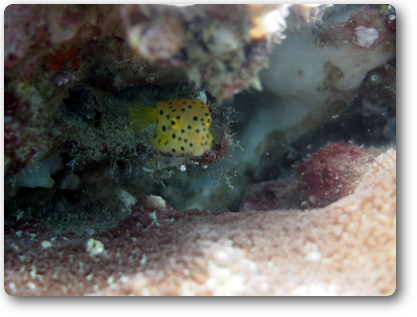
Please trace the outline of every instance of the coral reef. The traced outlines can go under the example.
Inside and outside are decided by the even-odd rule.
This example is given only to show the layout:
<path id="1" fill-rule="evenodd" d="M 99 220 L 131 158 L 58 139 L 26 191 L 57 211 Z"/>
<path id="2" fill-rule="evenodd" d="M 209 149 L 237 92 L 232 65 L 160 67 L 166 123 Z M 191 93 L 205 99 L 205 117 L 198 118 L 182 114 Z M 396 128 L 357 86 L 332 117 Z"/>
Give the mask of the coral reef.
<path id="1" fill-rule="evenodd" d="M 184 213 L 176 212 L 159 197 L 141 198 L 132 209 L 132 214 L 113 228 L 92 236 L 83 238 L 56 234 L 33 221 L 21 218 L 14 226 L 7 226 L 5 230 L 5 291 L 11 295 L 389 295 L 394 293 L 396 286 L 396 243 L 395 234 L 396 194 L 396 151 L 390 150 L 376 158 L 364 180 L 353 194 L 323 208 L 303 212 L 298 210 L 230 213 L 225 210 L 209 211 L 189 210 Z"/>
<path id="2" fill-rule="evenodd" d="M 396 137 L 396 11 L 391 5 L 289 5 L 285 4 L 127 5 L 20 5 L 9 5 L 5 11 L 5 84 L 4 151 L 5 291 L 11 295 L 389 295 L 395 291 Z M 205 104 L 201 113 L 165 118 L 173 100 L 187 100 Z M 180 143 L 165 149 L 165 142 L 183 142 L 177 134 L 164 135 L 167 125 L 187 127 L 197 135 L 187 136 L 187 149 Z M 186 150 L 188 155 L 171 155 Z M 202 148 L 194 150 L 197 139 Z M 166 105 L 156 112 L 156 105 Z"/>
<path id="3" fill-rule="evenodd" d="M 279 41 L 286 26 L 285 19 L 290 13 L 288 6 L 212 5 L 198 5 L 185 7 L 153 5 L 11 5 L 6 8 L 5 27 L 5 158 L 6 184 L 17 190 L 15 175 L 30 162 L 36 162 L 55 152 L 61 152 L 64 165 L 86 170 L 94 161 L 120 168 L 120 164 L 131 165 L 134 160 L 147 170 L 156 171 L 191 164 L 186 161 L 170 160 L 153 151 L 149 141 L 150 131 L 135 133 L 125 130 L 127 104 L 141 100 L 151 107 L 158 101 L 180 97 L 193 98 L 203 90 L 209 95 L 209 104 L 215 106 L 217 102 L 251 86 L 260 87 L 257 77 L 260 69 L 265 66 L 273 43 Z M 228 150 L 231 138 L 229 127 L 219 120 L 217 126 L 223 125 L 211 151 L 199 160 L 206 165 L 219 162 Z M 151 177 L 161 181 L 170 175 L 165 171 Z M 253 18 L 258 22 L 257 35 L 253 36 Z M 259 25 L 265 19 L 270 22 Z M 275 19 L 279 22 L 270 24 Z"/>

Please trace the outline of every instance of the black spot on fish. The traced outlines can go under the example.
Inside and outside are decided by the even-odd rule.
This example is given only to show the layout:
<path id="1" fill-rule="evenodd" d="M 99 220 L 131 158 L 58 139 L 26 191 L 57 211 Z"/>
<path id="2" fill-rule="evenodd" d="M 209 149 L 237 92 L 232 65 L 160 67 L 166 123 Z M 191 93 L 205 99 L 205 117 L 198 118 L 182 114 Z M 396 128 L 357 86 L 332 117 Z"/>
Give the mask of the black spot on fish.
<path id="1" fill-rule="evenodd" d="M 202 146 L 205 144 L 202 142 L 199 144 Z"/>
<path id="2" fill-rule="evenodd" d="M 176 112 L 176 109 L 172 109 L 172 112 Z"/>
<path id="3" fill-rule="evenodd" d="M 196 129 L 196 133 L 200 133 L 200 130 L 198 129 Z"/>
<path id="4" fill-rule="evenodd" d="M 200 104 L 203 105 L 204 105 L 204 102 L 200 101 Z"/>
<path id="5" fill-rule="evenodd" d="M 205 116 L 209 116 L 209 114 L 208 113 L 204 113 Z"/>
<path id="6" fill-rule="evenodd" d="M 181 146 L 181 150 L 184 151 L 185 150 L 183 146 Z"/>
<path id="7" fill-rule="evenodd" d="M 203 128 L 204 133 L 206 130 L 206 128 Z"/>
<path id="8" fill-rule="evenodd" d="M 181 117 L 179 116 L 176 117 L 179 121 Z"/>
<path id="9" fill-rule="evenodd" d="M 182 101 L 182 104 L 186 104 L 186 101 Z"/>
<path id="10" fill-rule="evenodd" d="M 181 111 L 184 112 L 185 112 L 185 108 L 182 108 Z"/>
<path id="11" fill-rule="evenodd" d="M 195 121 L 199 120 L 198 119 L 198 117 L 194 116 L 193 119 Z"/>
<path id="12" fill-rule="evenodd" d="M 190 102 L 193 104 L 195 104 L 195 102 L 193 101 Z"/>
<path id="13" fill-rule="evenodd" d="M 166 130 L 166 128 L 164 124 L 162 127 L 163 132 L 167 131 Z"/>
<path id="14" fill-rule="evenodd" d="M 175 121 L 171 121 L 171 125 L 175 125 Z"/>
<path id="15" fill-rule="evenodd" d="M 169 102 L 168 105 L 172 105 L 173 103 L 174 102 Z"/>
<path id="16" fill-rule="evenodd" d="M 188 127 L 188 128 L 190 131 L 192 127 L 191 126 L 190 124 Z"/>
<path id="17" fill-rule="evenodd" d="M 184 139 L 184 141 L 186 144 L 188 140 L 186 139 Z"/>
<path id="18" fill-rule="evenodd" d="M 157 135 L 158 134 L 154 134 L 154 139 L 156 139 Z"/>
<path id="19" fill-rule="evenodd" d="M 185 130 L 183 129 L 182 128 L 181 133 L 185 133 Z"/>
<path id="20" fill-rule="evenodd" d="M 204 120 L 202 117 L 201 119 L 202 123 Z"/>
<path id="21" fill-rule="evenodd" d="M 160 115 L 163 115 L 163 110 L 161 108 L 160 113 Z"/>
<path id="22" fill-rule="evenodd" d="M 175 153 L 176 152 L 175 149 L 172 149 L 172 152 Z"/>
<path id="23" fill-rule="evenodd" d="M 188 144 L 190 145 L 191 148 L 193 145 L 193 143 Z"/>
<path id="24" fill-rule="evenodd" d="M 174 132 L 172 135 L 173 140 L 174 139 L 176 138 L 176 134 Z"/>
<path id="25" fill-rule="evenodd" d="M 161 139 L 159 139 L 158 142 L 159 145 L 161 143 Z"/>
<path id="26" fill-rule="evenodd" d="M 209 134 L 206 134 L 206 137 L 209 138 Z"/>
<path id="27" fill-rule="evenodd" d="M 205 145 L 209 144 L 207 143 L 209 142 L 205 141 Z"/>
<path id="28" fill-rule="evenodd" d="M 190 105 L 187 107 L 190 109 L 192 109 L 192 106 Z"/>
<path id="29" fill-rule="evenodd" d="M 180 137 L 177 139 L 180 141 L 183 139 Z"/>
<path id="30" fill-rule="evenodd" d="M 168 141 L 166 141 L 164 145 L 167 145 L 168 143 Z"/>
<path id="31" fill-rule="evenodd" d="M 167 118 L 168 119 L 170 119 L 170 115 L 168 113 Z"/>

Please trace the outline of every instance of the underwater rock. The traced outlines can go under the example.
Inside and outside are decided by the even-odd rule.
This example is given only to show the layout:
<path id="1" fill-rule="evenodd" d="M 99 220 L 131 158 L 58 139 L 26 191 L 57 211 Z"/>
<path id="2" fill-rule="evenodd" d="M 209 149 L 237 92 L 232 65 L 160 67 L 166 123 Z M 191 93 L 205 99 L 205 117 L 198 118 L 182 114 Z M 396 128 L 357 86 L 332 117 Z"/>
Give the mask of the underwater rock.
<path id="1" fill-rule="evenodd" d="M 257 211 L 280 210 L 296 209 L 300 207 L 300 200 L 299 193 L 293 188 L 296 186 L 289 181 L 280 180 L 278 181 L 270 181 L 249 185 L 243 198 L 243 201 L 239 208 L 239 212 L 250 211 Z"/>
<path id="2" fill-rule="evenodd" d="M 16 174 L 12 182 L 12 188 L 10 193 L 11 197 L 15 195 L 20 187 L 27 187 L 32 188 L 39 187 L 50 188 L 56 183 L 51 177 L 52 174 L 54 174 L 62 168 L 62 160 L 59 154 L 56 153 L 52 155 L 42 159 L 35 164 L 30 164 L 23 170 Z"/>
<path id="3" fill-rule="evenodd" d="M 260 134 L 255 130 L 262 126 L 270 129 L 264 133 L 266 135 L 279 125 L 279 129 L 287 132 L 290 141 L 310 132 L 324 122 L 331 120 L 333 116 L 337 116 L 348 107 L 350 102 L 362 85 L 368 72 L 380 66 L 384 67 L 395 55 L 395 32 L 390 30 L 386 12 L 382 13 L 376 8 L 360 5 L 356 6 L 337 7 L 326 10 L 316 27 L 302 26 L 298 29 L 293 29 L 286 32 L 287 38 L 279 45 L 275 46 L 269 60 L 269 67 L 260 72 L 262 85 L 269 94 L 267 106 L 258 113 L 258 120 L 249 123 L 253 126 L 247 129 L 245 138 L 251 134 Z M 258 144 L 249 140 L 248 153 L 252 153 Z M 371 35 L 367 38 L 367 31 L 361 32 L 361 27 L 371 30 Z"/>

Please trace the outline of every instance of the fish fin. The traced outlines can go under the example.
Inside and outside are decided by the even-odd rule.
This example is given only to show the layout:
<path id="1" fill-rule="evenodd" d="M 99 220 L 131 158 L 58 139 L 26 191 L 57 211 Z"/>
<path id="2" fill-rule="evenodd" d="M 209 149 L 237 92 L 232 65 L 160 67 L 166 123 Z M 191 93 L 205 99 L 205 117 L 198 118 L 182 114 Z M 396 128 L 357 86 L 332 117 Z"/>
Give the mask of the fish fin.
<path id="1" fill-rule="evenodd" d="M 158 146 L 160 146 L 164 145 L 167 140 L 168 142 L 168 136 L 169 135 L 165 134 L 163 136 L 162 134 L 161 140 L 158 144 Z"/>
<path id="2" fill-rule="evenodd" d="M 140 130 L 148 126 L 156 121 L 156 109 L 147 106 L 141 103 L 136 103 L 138 104 L 133 104 L 128 106 L 127 112 L 128 116 L 127 115 L 127 120 L 129 124 L 129 128 L 136 130 Z"/>

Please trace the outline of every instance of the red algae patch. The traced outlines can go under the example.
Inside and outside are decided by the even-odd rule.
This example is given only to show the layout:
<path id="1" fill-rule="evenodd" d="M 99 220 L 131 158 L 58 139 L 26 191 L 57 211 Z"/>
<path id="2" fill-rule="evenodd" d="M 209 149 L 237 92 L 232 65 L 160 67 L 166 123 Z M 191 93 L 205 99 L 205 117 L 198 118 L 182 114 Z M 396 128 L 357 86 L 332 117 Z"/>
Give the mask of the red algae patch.
<path id="1" fill-rule="evenodd" d="M 307 199 L 307 203 L 314 207 L 323 207 L 343 197 L 352 193 L 358 185 L 361 178 L 367 171 L 374 159 L 376 155 L 368 149 L 362 148 L 355 145 L 346 145 L 342 143 L 331 143 L 322 147 L 305 160 L 297 165 L 298 189 Z"/>

